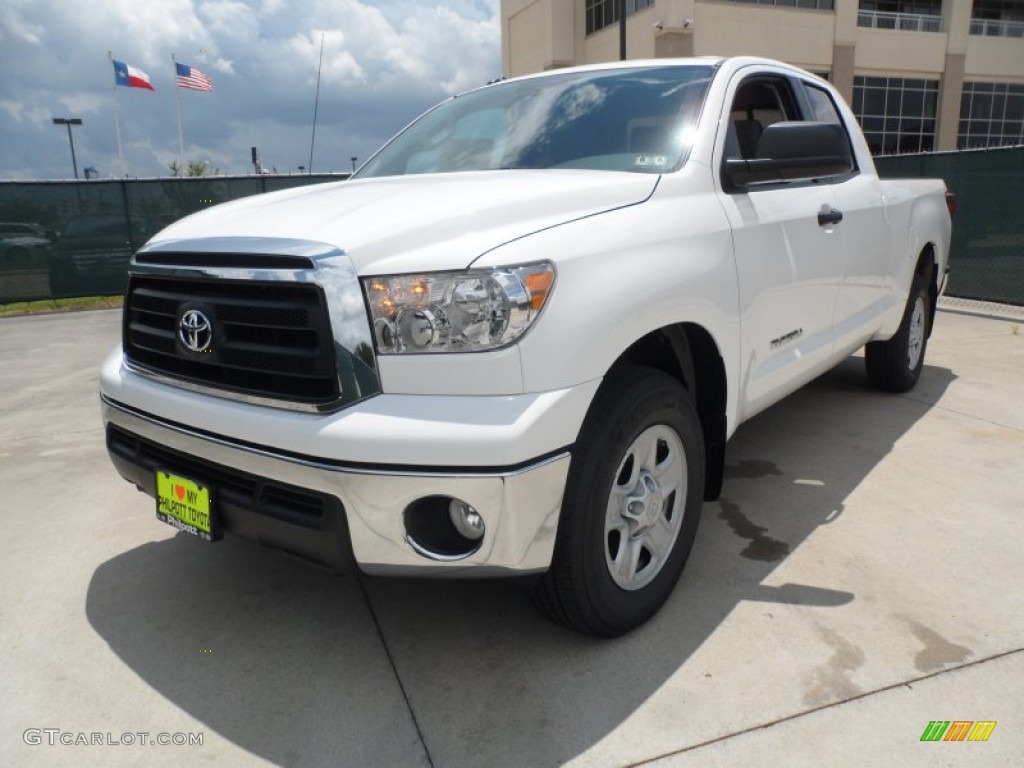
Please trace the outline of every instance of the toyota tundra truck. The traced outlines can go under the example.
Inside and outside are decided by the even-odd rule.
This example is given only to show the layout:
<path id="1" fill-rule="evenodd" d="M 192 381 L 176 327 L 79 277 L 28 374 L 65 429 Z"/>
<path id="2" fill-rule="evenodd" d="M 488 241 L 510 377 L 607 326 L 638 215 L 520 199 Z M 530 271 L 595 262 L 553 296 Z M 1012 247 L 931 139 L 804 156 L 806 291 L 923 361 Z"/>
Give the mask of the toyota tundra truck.
<path id="1" fill-rule="evenodd" d="M 786 64 L 755 58 L 699 58 L 619 63 L 562 70 L 489 84 L 440 103 L 393 138 L 348 180 L 265 194 L 213 207 L 172 224 L 143 245 L 130 261 L 121 343 L 102 364 L 101 397 L 108 452 L 119 474 L 154 499 L 157 518 L 205 541 L 236 535 L 328 565 L 378 576 L 526 576 L 540 610 L 574 630 L 600 636 L 617 636 L 642 624 L 663 604 L 680 577 L 695 537 L 703 502 L 720 494 L 726 442 L 740 424 L 865 346 L 866 379 L 881 390 L 906 391 L 919 379 L 949 256 L 951 217 L 942 180 L 880 180 L 854 115 L 830 83 Z"/>

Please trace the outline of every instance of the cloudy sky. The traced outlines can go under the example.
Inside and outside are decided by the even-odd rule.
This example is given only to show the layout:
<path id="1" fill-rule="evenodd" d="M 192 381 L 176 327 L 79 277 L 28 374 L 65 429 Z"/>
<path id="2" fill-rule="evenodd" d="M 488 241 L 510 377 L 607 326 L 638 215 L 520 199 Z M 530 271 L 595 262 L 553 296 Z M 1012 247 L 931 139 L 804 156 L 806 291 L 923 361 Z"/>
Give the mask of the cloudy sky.
<path id="1" fill-rule="evenodd" d="M 313 171 L 347 171 L 352 155 L 362 160 L 416 115 L 445 97 L 501 76 L 499 0 L 0 0 L 0 174 L 1 179 L 56 179 L 72 177 L 66 127 L 52 125 L 52 117 L 79 117 L 85 124 L 73 129 L 79 170 L 94 165 L 102 178 L 118 175 L 114 112 L 113 69 L 107 55 L 147 72 L 156 91 L 118 87 L 125 172 L 132 176 L 163 176 L 178 153 L 174 75 L 171 56 L 206 73 L 214 82 L 214 93 L 180 90 L 186 160 L 205 160 L 225 173 L 251 173 L 250 146 L 259 146 L 263 165 L 286 173 L 308 164 L 320 39 L 325 38 Z"/>

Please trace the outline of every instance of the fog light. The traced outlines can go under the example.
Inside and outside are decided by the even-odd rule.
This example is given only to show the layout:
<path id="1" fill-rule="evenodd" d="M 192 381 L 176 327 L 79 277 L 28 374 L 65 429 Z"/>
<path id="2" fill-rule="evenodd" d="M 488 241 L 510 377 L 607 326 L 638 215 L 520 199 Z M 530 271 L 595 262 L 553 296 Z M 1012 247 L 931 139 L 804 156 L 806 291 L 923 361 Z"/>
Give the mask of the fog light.
<path id="1" fill-rule="evenodd" d="M 468 540 L 477 541 L 483 537 L 485 526 L 484 521 L 475 508 L 460 500 L 453 498 L 449 504 L 449 515 L 452 523 L 459 534 Z"/>

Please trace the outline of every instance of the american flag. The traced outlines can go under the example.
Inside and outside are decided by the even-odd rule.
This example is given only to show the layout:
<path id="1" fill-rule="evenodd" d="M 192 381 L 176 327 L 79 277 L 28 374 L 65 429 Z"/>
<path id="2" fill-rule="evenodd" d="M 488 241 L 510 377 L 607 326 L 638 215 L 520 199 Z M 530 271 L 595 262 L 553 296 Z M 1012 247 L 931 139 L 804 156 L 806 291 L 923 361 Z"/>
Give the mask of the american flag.
<path id="1" fill-rule="evenodd" d="M 196 68 L 175 62 L 177 76 L 176 83 L 178 87 L 191 89 L 209 92 L 213 90 L 213 84 L 209 77 Z"/>

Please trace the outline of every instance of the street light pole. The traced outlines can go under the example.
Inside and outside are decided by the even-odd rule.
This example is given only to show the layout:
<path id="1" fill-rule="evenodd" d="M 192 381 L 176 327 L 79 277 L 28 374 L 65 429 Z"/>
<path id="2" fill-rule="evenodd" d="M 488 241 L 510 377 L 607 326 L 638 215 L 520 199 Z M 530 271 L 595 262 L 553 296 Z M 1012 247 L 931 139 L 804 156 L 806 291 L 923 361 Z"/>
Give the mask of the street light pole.
<path id="1" fill-rule="evenodd" d="M 72 159 L 75 179 L 79 179 L 72 132 L 71 127 L 77 125 L 82 125 L 82 119 L 76 118 L 53 118 L 52 121 L 54 125 L 66 125 L 67 129 Z"/>
<path id="2" fill-rule="evenodd" d="M 626 0 L 619 0 L 618 4 L 619 18 L 619 38 L 620 60 L 627 60 L 626 40 L 627 38 Z"/>

